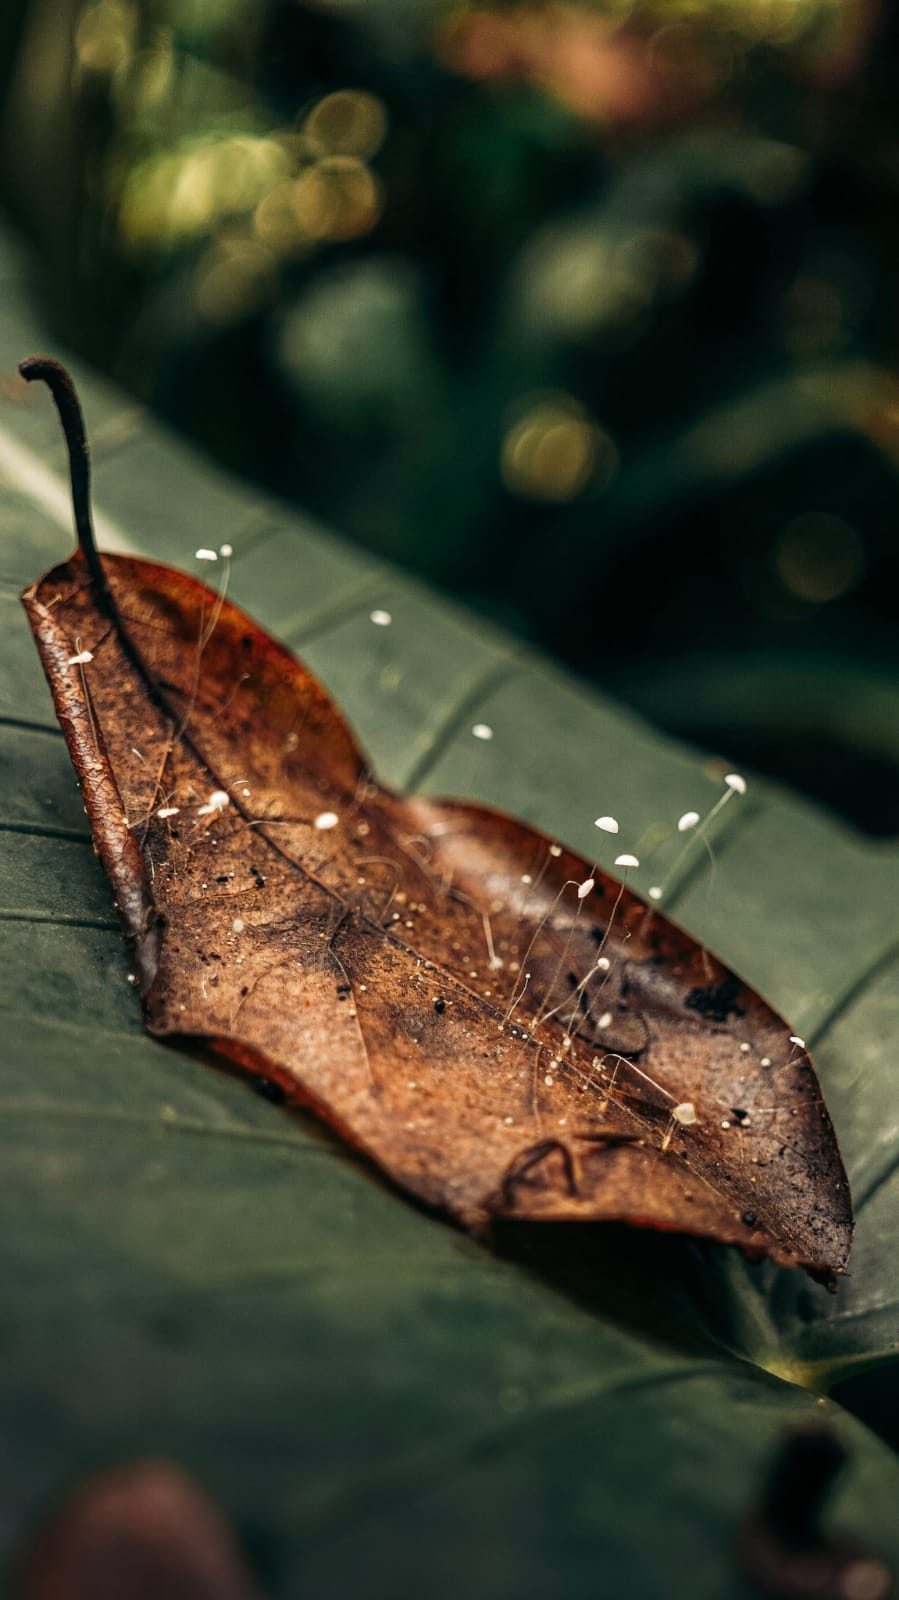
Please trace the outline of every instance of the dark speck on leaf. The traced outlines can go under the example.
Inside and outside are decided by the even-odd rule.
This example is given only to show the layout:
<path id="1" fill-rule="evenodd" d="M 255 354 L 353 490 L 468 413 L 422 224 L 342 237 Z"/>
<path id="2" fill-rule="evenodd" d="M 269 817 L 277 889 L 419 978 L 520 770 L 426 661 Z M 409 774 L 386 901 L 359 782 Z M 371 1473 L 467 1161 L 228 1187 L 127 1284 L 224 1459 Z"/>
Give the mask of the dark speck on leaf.
<path id="1" fill-rule="evenodd" d="M 725 1022 L 731 1015 L 740 1016 L 745 1014 L 744 1009 L 736 1004 L 736 998 L 741 985 L 735 975 L 730 975 L 720 985 L 703 988 L 694 988 L 688 994 L 684 1003 L 686 1007 L 715 1022 Z"/>

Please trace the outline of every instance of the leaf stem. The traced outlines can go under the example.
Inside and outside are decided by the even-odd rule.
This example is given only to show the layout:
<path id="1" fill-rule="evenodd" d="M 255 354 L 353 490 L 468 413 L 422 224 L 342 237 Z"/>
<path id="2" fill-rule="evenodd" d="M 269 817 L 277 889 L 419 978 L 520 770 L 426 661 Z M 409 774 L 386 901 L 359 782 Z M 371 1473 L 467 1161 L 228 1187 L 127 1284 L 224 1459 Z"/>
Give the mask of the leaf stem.
<path id="1" fill-rule="evenodd" d="M 19 363 L 19 372 L 26 382 L 41 381 L 47 384 L 58 411 L 68 449 L 75 530 L 98 605 L 105 613 L 126 656 L 143 682 L 150 699 L 175 727 L 178 721 L 166 697 L 159 688 L 125 625 L 96 544 L 90 504 L 90 455 L 83 414 L 75 383 L 67 369 L 56 358 L 34 354 Z"/>
<path id="2" fill-rule="evenodd" d="M 90 456 L 83 414 L 74 381 L 65 367 L 53 357 L 33 355 L 19 363 L 19 372 L 26 382 L 42 381 L 47 384 L 57 408 L 68 448 L 72 497 L 76 535 L 92 580 L 107 609 L 115 616 L 116 610 L 105 572 L 96 545 L 90 505 Z"/>

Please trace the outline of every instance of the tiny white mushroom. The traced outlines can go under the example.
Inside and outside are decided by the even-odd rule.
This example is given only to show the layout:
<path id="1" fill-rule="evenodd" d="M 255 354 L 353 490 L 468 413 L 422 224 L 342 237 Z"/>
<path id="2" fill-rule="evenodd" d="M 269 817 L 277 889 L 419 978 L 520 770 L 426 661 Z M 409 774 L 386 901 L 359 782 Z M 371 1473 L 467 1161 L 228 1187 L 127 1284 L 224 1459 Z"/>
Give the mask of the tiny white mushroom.
<path id="1" fill-rule="evenodd" d="M 215 790 L 210 793 L 207 803 L 198 808 L 198 816 L 214 815 L 223 812 L 231 802 L 228 795 L 224 790 Z"/>
<path id="2" fill-rule="evenodd" d="M 675 1106 L 671 1114 L 678 1123 L 683 1126 L 694 1126 L 698 1119 L 694 1103 L 690 1101 L 684 1101 Z"/>
<path id="3" fill-rule="evenodd" d="M 666 1153 L 671 1145 L 676 1126 L 693 1126 L 698 1119 L 693 1101 L 685 1101 L 676 1105 L 672 1110 L 661 1144 L 661 1153 Z"/>
<path id="4" fill-rule="evenodd" d="M 594 826 L 602 831 L 610 834 L 617 835 L 619 831 L 619 825 L 616 819 L 611 816 L 603 816 L 595 819 Z"/>

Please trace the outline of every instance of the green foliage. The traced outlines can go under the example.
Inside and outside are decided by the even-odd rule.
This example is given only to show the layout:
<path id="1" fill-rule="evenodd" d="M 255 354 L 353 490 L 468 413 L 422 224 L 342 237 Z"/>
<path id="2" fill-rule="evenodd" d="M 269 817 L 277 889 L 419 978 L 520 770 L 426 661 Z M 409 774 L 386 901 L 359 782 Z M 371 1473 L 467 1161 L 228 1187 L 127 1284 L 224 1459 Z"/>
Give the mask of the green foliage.
<path id="1" fill-rule="evenodd" d="M 673 915 L 767 993 L 813 1046 L 853 1183 L 860 1224 L 851 1275 L 835 1298 L 799 1275 L 751 1267 L 734 1254 L 667 1237 L 614 1230 L 510 1230 L 490 1247 L 417 1210 L 308 1119 L 286 1114 L 213 1065 L 144 1038 L 126 955 L 16 592 L 67 545 L 66 512 L 51 491 L 64 463 L 46 405 L 5 396 L 0 414 L 3 657 L 0 681 L 4 865 L 0 1191 L 2 1549 L 7 1557 L 49 1500 L 101 1465 L 148 1454 L 176 1459 L 223 1504 L 274 1596 L 509 1597 L 615 1594 L 662 1600 L 678 1573 L 695 1600 L 740 1596 L 733 1540 L 785 1427 L 826 1420 L 852 1452 L 832 1515 L 899 1568 L 899 1465 L 885 1443 L 824 1395 L 831 1384 L 882 1362 L 895 1373 L 899 1118 L 893 1059 L 899 1007 L 895 929 L 899 858 L 762 784 L 722 814 L 714 868 L 695 858 L 673 886 Z M 341 701 L 387 781 L 490 799 L 592 852 L 598 811 L 618 814 L 629 845 L 666 820 L 642 886 L 665 866 L 674 817 L 717 796 L 721 768 L 651 733 L 644 724 L 397 575 L 349 553 L 329 536 L 203 467 L 87 375 L 83 394 L 93 434 L 101 527 L 149 556 L 189 564 L 196 545 L 227 539 L 236 547 L 234 595 L 304 655 Z M 6 265 L 0 356 L 6 365 L 34 341 L 16 270 Z M 391 611 L 391 628 L 371 627 L 374 606 Z M 489 743 L 470 738 L 479 719 L 495 730 Z"/>

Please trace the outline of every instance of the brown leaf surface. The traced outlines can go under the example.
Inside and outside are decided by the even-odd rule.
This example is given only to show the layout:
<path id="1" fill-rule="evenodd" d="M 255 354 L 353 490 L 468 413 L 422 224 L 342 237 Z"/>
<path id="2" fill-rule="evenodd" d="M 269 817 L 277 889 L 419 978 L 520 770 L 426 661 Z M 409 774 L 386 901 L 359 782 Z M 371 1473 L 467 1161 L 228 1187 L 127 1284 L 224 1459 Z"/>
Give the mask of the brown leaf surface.
<path id="1" fill-rule="evenodd" d="M 158 1037 L 202 1040 L 318 1112 L 404 1188 L 476 1228 L 493 1216 L 539 1219 L 622 1220 L 705 1236 L 827 1274 L 845 1268 L 853 1216 L 846 1176 L 809 1056 L 762 999 L 653 907 L 541 833 L 484 806 L 394 796 L 376 783 L 338 710 L 312 676 L 244 613 L 189 576 L 147 561 L 95 555 L 81 515 L 82 549 L 22 596 L 134 956 L 148 1027 Z"/>

